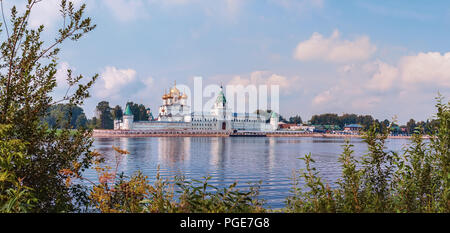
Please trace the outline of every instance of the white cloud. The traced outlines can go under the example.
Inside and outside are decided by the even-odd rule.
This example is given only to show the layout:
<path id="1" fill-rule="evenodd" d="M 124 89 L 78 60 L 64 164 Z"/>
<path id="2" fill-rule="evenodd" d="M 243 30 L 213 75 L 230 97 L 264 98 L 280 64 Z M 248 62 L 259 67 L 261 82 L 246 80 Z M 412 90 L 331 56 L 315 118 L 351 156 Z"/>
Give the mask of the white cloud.
<path id="1" fill-rule="evenodd" d="M 96 84 L 93 91 L 98 98 L 114 101 L 121 105 L 128 100 L 141 102 L 147 105 L 149 100 L 154 101 L 155 83 L 155 79 L 150 76 L 140 78 L 134 69 L 119 69 L 113 66 L 106 66 L 100 75 L 99 80 Z"/>
<path id="2" fill-rule="evenodd" d="M 373 110 L 376 106 L 380 104 L 382 100 L 380 97 L 372 96 L 370 97 L 362 98 L 358 98 L 352 101 L 354 102 L 351 103 L 353 109 L 366 110 Z"/>
<path id="3" fill-rule="evenodd" d="M 339 31 L 335 30 L 329 38 L 325 38 L 320 33 L 314 32 L 310 39 L 299 43 L 294 52 L 294 58 L 303 61 L 322 61 L 342 63 L 368 60 L 377 49 L 375 45 L 371 44 L 370 39 L 366 36 L 361 36 L 352 41 L 348 40 L 341 40 Z"/>
<path id="4" fill-rule="evenodd" d="M 29 21 L 29 25 L 33 28 L 38 28 L 41 24 L 48 28 L 53 27 L 58 21 L 62 22 L 62 16 L 60 12 L 60 6 L 61 0 L 44 0 L 37 3 L 34 7 L 31 13 Z M 82 3 L 87 2 L 84 0 L 70 0 L 74 3 L 75 7 L 79 7 Z M 25 3 L 20 3 L 22 4 L 18 4 L 18 9 L 25 10 Z"/>
<path id="5" fill-rule="evenodd" d="M 228 83 L 228 85 L 241 85 L 245 86 L 252 85 L 265 85 L 269 86 L 274 85 L 279 85 L 281 94 L 285 93 L 289 94 L 291 91 L 300 89 L 301 85 L 300 84 L 300 77 L 288 77 L 277 74 L 267 71 L 254 71 L 248 77 L 238 75 L 233 77 Z"/>
<path id="6" fill-rule="evenodd" d="M 67 62 L 63 62 L 59 64 L 59 67 L 55 75 L 58 89 L 59 88 L 68 86 L 67 81 L 67 74 L 68 76 L 67 70 L 70 69 L 73 71 L 73 70 Z"/>
<path id="7" fill-rule="evenodd" d="M 376 73 L 372 76 L 372 79 L 368 82 L 367 87 L 370 89 L 374 90 L 385 91 L 391 89 L 398 80 L 399 74 L 399 72 L 397 68 L 383 62 L 378 61 L 374 63 L 378 66 Z"/>
<path id="8" fill-rule="evenodd" d="M 429 52 L 427 53 L 420 53 L 416 55 L 412 56 L 406 56 L 401 59 L 399 66 L 401 70 L 401 80 L 406 84 L 412 85 L 423 84 L 435 86 L 450 87 L 450 52 L 441 55 L 439 52 Z"/>
<path id="9" fill-rule="evenodd" d="M 321 105 L 330 102 L 333 98 L 332 93 L 331 95 L 331 90 L 327 90 L 319 94 L 315 97 L 314 97 L 313 101 L 312 101 L 314 105 Z"/>
<path id="10" fill-rule="evenodd" d="M 324 88 L 318 88 L 311 102 L 311 108 L 318 112 L 351 112 L 373 114 L 389 119 L 395 114 L 406 120 L 412 117 L 423 120 L 431 116 L 433 109 L 433 102 L 438 90 L 445 95 L 450 92 L 450 53 L 427 52 L 429 53 L 420 53 L 413 55 L 401 57 L 396 64 L 389 64 L 383 61 L 377 60 L 368 62 L 361 64 L 349 64 L 338 67 L 337 77 L 333 77 L 336 83 L 322 86 Z"/>
<path id="11" fill-rule="evenodd" d="M 97 91 L 98 96 L 103 98 L 110 97 L 112 98 L 120 96 L 120 93 L 124 91 L 131 91 L 130 86 L 135 83 L 136 79 L 136 71 L 132 69 L 117 69 L 116 67 L 108 66 L 103 71 L 100 76 L 100 80 Z"/>
<path id="12" fill-rule="evenodd" d="M 145 5 L 146 2 L 142 0 L 103 0 L 103 2 L 110 10 L 115 17 L 120 21 L 126 22 L 142 18 L 148 17 L 148 15 L 145 9 L 146 3 Z"/>

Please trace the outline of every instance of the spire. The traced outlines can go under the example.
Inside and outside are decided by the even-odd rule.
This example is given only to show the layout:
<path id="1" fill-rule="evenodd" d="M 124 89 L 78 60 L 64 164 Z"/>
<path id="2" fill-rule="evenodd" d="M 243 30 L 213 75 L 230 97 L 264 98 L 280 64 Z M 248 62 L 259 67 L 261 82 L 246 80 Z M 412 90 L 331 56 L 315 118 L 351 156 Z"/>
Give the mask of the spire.
<path id="1" fill-rule="evenodd" d="M 223 92 L 223 88 L 221 85 L 220 91 L 217 97 L 216 102 L 218 104 L 222 104 L 220 105 L 225 106 L 226 102 L 226 98 Z"/>
<path id="2" fill-rule="evenodd" d="M 126 109 L 124 113 L 124 115 L 133 115 L 129 104 L 127 104 Z"/>

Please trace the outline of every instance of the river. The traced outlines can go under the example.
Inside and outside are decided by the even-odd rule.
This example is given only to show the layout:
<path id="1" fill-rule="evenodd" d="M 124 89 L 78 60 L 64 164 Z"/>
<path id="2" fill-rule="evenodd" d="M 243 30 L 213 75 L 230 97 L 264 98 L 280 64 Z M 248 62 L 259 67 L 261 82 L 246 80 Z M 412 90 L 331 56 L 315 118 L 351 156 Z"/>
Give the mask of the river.
<path id="1" fill-rule="evenodd" d="M 103 155 L 107 164 L 112 166 L 116 162 L 112 145 L 128 150 L 130 154 L 124 157 L 120 162 L 119 171 L 131 175 L 139 169 L 153 182 L 156 174 L 158 165 L 160 165 L 160 172 L 163 177 L 172 177 L 178 174 L 184 174 L 187 179 L 200 179 L 204 176 L 212 176 L 210 183 L 221 188 L 238 181 L 238 188 L 243 190 L 249 187 L 249 183 L 255 183 L 262 181 L 260 192 L 260 197 L 266 200 L 266 207 L 273 208 L 282 208 L 292 186 L 293 172 L 304 167 L 303 160 L 297 159 L 310 152 L 316 162 L 315 166 L 321 174 L 323 178 L 332 184 L 340 175 L 341 170 L 338 158 L 342 151 L 345 138 L 295 137 L 161 137 L 134 137 L 122 138 L 95 138 L 94 148 Z M 399 152 L 410 142 L 406 139 L 388 139 L 386 145 L 388 150 Z M 351 138 L 350 142 L 354 145 L 355 156 L 360 159 L 367 151 L 367 147 L 361 138 Z M 93 180 L 97 177 L 95 170 L 91 169 L 85 172 L 85 176 Z"/>

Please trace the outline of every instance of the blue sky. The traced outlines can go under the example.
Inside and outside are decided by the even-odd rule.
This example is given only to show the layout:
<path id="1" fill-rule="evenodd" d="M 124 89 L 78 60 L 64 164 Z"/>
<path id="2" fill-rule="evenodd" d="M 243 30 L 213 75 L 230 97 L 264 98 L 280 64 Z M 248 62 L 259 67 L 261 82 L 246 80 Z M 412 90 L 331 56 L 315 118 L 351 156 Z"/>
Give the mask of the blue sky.
<path id="1" fill-rule="evenodd" d="M 112 106 L 118 104 L 123 106 L 129 100 L 144 104 L 157 111 L 164 89 L 170 87 L 174 80 L 181 84 L 192 85 L 194 76 L 202 76 L 205 83 L 244 84 L 260 84 L 275 83 L 280 85 L 280 113 L 286 117 L 299 113 L 304 120 L 309 120 L 311 115 L 325 112 L 370 114 L 380 119 L 391 119 L 396 115 L 401 124 L 410 119 L 425 120 L 433 115 L 436 94 L 439 90 L 447 99 L 450 95 L 450 1 L 379 0 L 375 1 L 327 0 L 93 0 L 86 1 L 77 0 L 76 3 L 87 2 L 87 13 L 98 26 L 94 31 L 77 43 L 67 42 L 62 47 L 58 76 L 63 81 L 64 69 L 69 67 L 82 75 L 100 74 L 100 79 L 92 90 L 92 96 L 83 106 L 88 117 L 92 117 L 97 103 L 102 100 L 108 100 Z M 43 0 L 31 20 L 32 25 L 47 24 L 46 38 L 50 38 L 62 21 L 57 14 L 57 0 Z M 56 91 L 55 96 L 63 93 L 64 85 L 62 81 Z"/>

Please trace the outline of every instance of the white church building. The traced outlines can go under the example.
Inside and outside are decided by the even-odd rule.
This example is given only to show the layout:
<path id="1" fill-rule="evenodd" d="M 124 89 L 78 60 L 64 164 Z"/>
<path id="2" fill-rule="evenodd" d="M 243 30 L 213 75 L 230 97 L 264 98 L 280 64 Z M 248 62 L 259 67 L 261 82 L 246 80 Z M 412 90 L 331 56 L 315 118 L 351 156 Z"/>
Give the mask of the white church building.
<path id="1" fill-rule="evenodd" d="M 266 118 L 258 114 L 250 113 L 234 113 L 227 108 L 227 102 L 222 87 L 210 112 L 191 112 L 191 108 L 187 103 L 187 95 L 181 92 L 177 89 L 176 84 L 171 88 L 169 93 L 165 93 L 162 97 L 162 104 L 159 108 L 159 112 L 157 118 L 146 121 L 133 121 L 134 116 L 129 105 L 127 105 L 122 119 L 116 119 L 114 122 L 114 130 L 161 130 L 206 131 L 274 131 L 278 129 L 278 115 L 274 112 L 272 112 L 269 123 L 266 123 Z"/>

